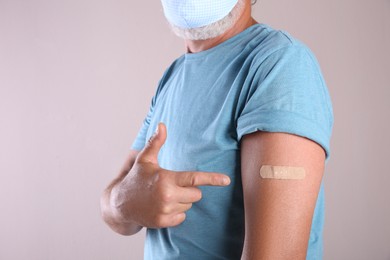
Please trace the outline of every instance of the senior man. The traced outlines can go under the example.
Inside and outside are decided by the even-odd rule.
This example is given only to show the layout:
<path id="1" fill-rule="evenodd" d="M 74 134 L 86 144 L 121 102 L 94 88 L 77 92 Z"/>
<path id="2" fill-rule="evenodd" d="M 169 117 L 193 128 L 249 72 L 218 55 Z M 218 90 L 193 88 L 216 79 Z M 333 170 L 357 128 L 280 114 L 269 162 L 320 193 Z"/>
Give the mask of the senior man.
<path id="1" fill-rule="evenodd" d="M 145 259 L 256 259 L 322 259 L 323 199 L 322 178 L 326 161 L 329 157 L 329 144 L 333 123 L 333 115 L 330 97 L 316 60 L 309 49 L 287 33 L 257 22 L 251 17 L 251 0 L 161 0 L 165 15 L 175 33 L 185 39 L 186 53 L 173 62 L 160 81 L 149 111 L 121 172 L 104 191 L 101 201 L 103 219 L 115 231 L 124 235 L 133 235 L 146 226 Z"/>

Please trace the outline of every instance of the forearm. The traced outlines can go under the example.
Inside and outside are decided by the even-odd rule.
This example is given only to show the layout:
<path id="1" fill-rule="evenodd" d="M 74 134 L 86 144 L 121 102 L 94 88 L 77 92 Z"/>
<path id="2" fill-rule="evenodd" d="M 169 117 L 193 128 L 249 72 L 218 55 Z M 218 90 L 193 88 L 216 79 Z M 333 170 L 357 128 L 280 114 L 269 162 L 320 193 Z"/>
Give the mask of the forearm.
<path id="1" fill-rule="evenodd" d="M 121 213 L 115 205 L 114 206 L 112 201 L 113 192 L 114 188 L 121 183 L 128 173 L 133 166 L 136 158 L 138 154 L 138 151 L 132 150 L 129 155 L 122 168 L 119 174 L 108 186 L 103 192 L 100 202 L 101 206 L 101 213 L 103 219 L 111 229 L 120 234 L 125 235 L 132 235 L 136 233 L 143 228 L 139 225 L 129 220 L 129 218 L 124 218 Z"/>
<path id="2" fill-rule="evenodd" d="M 135 234 L 141 230 L 142 226 L 130 221 L 125 221 L 121 216 L 115 207 L 111 203 L 111 194 L 113 186 L 110 185 L 103 193 L 101 199 L 101 211 L 102 217 L 106 224 L 114 231 L 120 234 L 125 235 L 131 235 Z"/>

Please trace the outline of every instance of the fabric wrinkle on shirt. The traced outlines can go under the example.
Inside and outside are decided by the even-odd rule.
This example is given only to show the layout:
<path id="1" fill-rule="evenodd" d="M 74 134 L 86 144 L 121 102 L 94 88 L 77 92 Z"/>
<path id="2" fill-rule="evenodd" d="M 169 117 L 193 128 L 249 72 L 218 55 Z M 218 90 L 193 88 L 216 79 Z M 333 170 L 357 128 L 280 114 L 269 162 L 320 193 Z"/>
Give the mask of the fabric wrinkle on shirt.
<path id="1" fill-rule="evenodd" d="M 312 52 L 303 44 L 285 32 L 276 30 L 264 24 L 257 24 L 215 47 L 199 53 L 182 55 L 165 71 L 152 100 L 150 110 L 131 149 L 142 150 L 147 140 L 151 137 L 159 122 L 165 123 L 167 127 L 167 139 L 159 154 L 158 159 L 161 167 L 176 171 L 195 171 L 220 172 L 230 176 L 232 183 L 227 187 L 200 187 L 203 193 L 202 200 L 194 204 L 188 212 L 185 222 L 176 227 L 160 229 L 148 229 L 145 245 L 145 259 L 240 259 L 244 240 L 244 211 L 241 179 L 240 150 L 240 140 L 244 135 L 257 131 L 280 132 L 289 133 L 309 138 L 322 146 L 326 153 L 326 160 L 329 160 L 330 150 L 329 145 L 333 124 L 333 113 L 331 100 L 319 66 Z M 308 250 L 307 259 L 322 259 L 322 239 L 324 216 L 324 190 L 321 184 L 313 219 Z"/>

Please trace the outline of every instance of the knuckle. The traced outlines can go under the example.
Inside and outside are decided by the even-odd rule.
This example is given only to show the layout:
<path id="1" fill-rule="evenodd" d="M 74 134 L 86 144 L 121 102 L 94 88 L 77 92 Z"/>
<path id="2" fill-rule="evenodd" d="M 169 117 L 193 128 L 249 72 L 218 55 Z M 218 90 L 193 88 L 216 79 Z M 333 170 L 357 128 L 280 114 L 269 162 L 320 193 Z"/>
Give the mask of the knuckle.
<path id="1" fill-rule="evenodd" d="M 165 191 L 160 194 L 160 198 L 163 203 L 168 203 L 172 201 L 173 199 L 173 194 L 169 191 Z"/>
<path id="2" fill-rule="evenodd" d="M 218 185 L 218 186 L 223 184 L 224 182 L 223 183 L 224 179 L 223 176 L 222 176 L 219 174 L 213 174 L 215 175 L 211 175 L 210 180 L 213 186 L 214 185 Z"/>
<path id="3" fill-rule="evenodd" d="M 162 214 L 169 214 L 171 211 L 171 207 L 169 205 L 165 204 L 163 204 L 162 206 L 161 204 L 160 210 Z"/>
<path id="4" fill-rule="evenodd" d="M 158 135 L 154 134 L 148 139 L 146 146 L 147 144 L 147 147 L 149 147 L 153 145 L 153 143 L 157 136 Z"/>
<path id="5" fill-rule="evenodd" d="M 210 177 L 210 183 L 213 185 L 218 185 L 219 183 L 219 176 L 214 176 L 216 175 Z"/>
<path id="6" fill-rule="evenodd" d="M 150 147 L 152 144 L 153 140 L 153 136 L 149 138 L 147 142 L 146 147 Z"/>
<path id="7" fill-rule="evenodd" d="M 192 186 L 196 186 L 197 184 L 198 182 L 199 184 L 200 178 L 198 175 L 192 174 L 191 177 L 190 181 L 191 185 Z"/>

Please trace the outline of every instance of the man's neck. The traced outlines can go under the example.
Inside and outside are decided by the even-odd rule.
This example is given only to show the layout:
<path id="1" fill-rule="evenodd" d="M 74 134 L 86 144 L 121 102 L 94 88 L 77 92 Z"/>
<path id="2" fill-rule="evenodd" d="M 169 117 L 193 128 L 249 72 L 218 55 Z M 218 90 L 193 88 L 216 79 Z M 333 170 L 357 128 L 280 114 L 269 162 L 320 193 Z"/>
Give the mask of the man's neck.
<path id="1" fill-rule="evenodd" d="M 251 26 L 257 23 L 251 16 L 251 10 L 250 6 L 245 9 L 240 17 L 237 21 L 233 26 L 233 27 L 228 30 L 224 33 L 217 37 L 205 40 L 185 40 L 185 44 L 187 53 L 195 53 L 207 50 L 214 47 L 240 33 Z"/>

